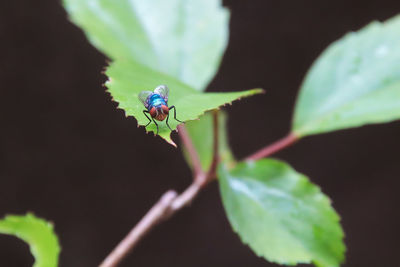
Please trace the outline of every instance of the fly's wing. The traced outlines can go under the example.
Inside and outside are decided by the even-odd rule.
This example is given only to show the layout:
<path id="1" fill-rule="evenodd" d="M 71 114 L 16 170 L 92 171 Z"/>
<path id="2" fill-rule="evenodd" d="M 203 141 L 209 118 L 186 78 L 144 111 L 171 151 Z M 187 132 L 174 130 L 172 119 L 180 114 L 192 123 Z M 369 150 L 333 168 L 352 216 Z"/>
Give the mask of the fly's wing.
<path id="1" fill-rule="evenodd" d="M 138 96 L 139 99 L 147 109 L 149 105 L 148 101 L 147 101 L 149 96 L 153 94 L 153 92 L 149 91 L 141 91 Z"/>
<path id="2" fill-rule="evenodd" d="M 168 102 L 169 90 L 169 88 L 165 85 L 161 85 L 156 88 L 155 87 L 154 93 L 161 95 L 161 97 L 166 101 L 164 102 Z"/>

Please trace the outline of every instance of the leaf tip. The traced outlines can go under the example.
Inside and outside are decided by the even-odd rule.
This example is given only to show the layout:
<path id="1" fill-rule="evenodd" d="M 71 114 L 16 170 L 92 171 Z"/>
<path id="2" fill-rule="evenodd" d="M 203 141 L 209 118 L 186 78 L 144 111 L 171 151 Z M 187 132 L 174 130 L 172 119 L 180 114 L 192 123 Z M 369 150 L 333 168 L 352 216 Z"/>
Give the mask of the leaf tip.
<path id="1" fill-rule="evenodd" d="M 258 88 L 254 90 L 256 90 L 256 92 L 254 93 L 261 94 L 265 94 L 266 92 L 266 90 L 262 88 Z"/>
<path id="2" fill-rule="evenodd" d="M 176 148 L 177 148 L 177 146 L 175 142 L 171 139 L 171 135 L 172 131 L 170 133 L 169 132 L 167 136 L 158 135 L 168 143 Z"/>

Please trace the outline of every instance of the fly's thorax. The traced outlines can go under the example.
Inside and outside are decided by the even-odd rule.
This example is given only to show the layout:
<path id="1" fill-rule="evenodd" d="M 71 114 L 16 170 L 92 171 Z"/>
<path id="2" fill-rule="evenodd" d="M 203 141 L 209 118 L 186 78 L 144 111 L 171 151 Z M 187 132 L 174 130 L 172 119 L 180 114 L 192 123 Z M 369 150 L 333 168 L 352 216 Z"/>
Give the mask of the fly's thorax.
<path id="1" fill-rule="evenodd" d="M 159 105 L 157 106 L 153 106 L 149 111 L 149 112 L 152 117 L 153 118 L 159 121 L 162 121 L 168 116 L 169 112 L 169 108 L 165 105 Z"/>
<path id="2" fill-rule="evenodd" d="M 157 107 L 162 105 L 166 105 L 167 107 L 167 104 L 163 97 L 158 94 L 151 94 L 153 95 L 149 96 L 148 101 L 149 109 L 151 109 L 153 107 Z"/>

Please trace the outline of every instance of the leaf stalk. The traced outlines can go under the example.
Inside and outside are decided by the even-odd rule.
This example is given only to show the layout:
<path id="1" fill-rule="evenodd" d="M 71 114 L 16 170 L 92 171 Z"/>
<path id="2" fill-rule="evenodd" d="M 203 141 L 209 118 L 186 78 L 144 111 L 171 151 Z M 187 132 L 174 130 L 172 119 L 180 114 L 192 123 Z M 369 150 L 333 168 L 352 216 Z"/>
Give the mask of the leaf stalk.
<path id="1" fill-rule="evenodd" d="M 265 147 L 246 157 L 244 160 L 249 161 L 255 161 L 265 157 L 267 157 L 293 144 L 300 139 L 299 138 L 299 137 L 292 133 L 289 133 L 289 134 L 275 142 Z"/>

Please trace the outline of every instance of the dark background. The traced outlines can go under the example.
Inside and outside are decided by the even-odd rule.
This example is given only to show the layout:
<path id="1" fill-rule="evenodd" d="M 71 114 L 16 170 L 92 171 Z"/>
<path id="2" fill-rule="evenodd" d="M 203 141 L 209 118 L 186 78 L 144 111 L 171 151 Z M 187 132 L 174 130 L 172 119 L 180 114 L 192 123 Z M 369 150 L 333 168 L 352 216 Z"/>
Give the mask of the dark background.
<path id="1" fill-rule="evenodd" d="M 80 30 L 68 21 L 59 1 L 1 0 L 0 7 L 0 214 L 32 212 L 54 222 L 63 248 L 59 266 L 96 266 L 167 189 L 183 190 L 190 182 L 190 173 L 179 150 L 137 128 L 134 118 L 125 118 L 123 112 L 117 109 L 102 85 L 106 78 L 101 73 L 106 61 L 105 57 L 89 44 Z M 261 87 L 267 90 L 266 94 L 243 100 L 228 108 L 230 143 L 236 156 L 241 158 L 288 133 L 295 98 L 302 79 L 313 61 L 326 46 L 350 30 L 356 30 L 375 19 L 384 20 L 400 12 L 400 3 L 396 0 L 345 1 L 231 0 L 223 3 L 232 10 L 230 41 L 219 72 L 210 86 L 210 90 L 229 91 Z M 400 248 L 399 174 L 400 122 L 370 126 L 307 138 L 275 156 L 289 162 L 299 171 L 305 173 L 331 197 L 335 208 L 341 214 L 348 248 L 345 266 L 398 266 L 398 252 Z M 232 231 L 221 204 L 217 183 L 212 183 L 191 206 L 154 230 L 121 266 L 275 266 L 254 255 Z M 30 266 L 33 260 L 26 244 L 12 237 L 0 236 L 0 266 Z"/>

